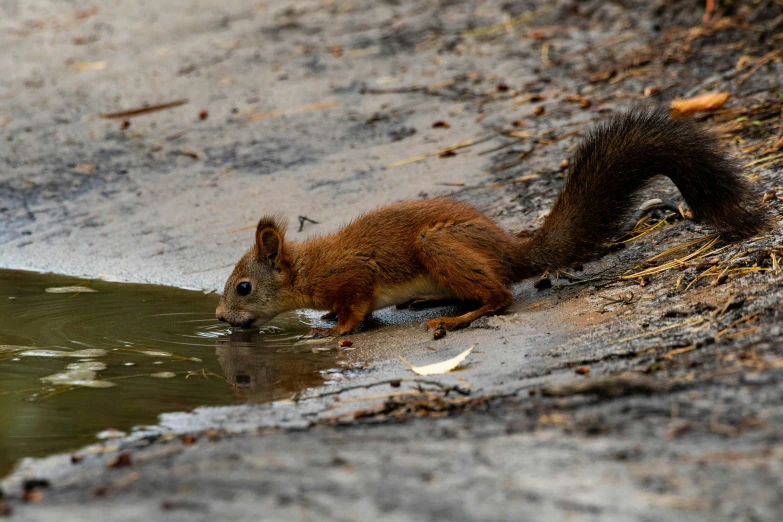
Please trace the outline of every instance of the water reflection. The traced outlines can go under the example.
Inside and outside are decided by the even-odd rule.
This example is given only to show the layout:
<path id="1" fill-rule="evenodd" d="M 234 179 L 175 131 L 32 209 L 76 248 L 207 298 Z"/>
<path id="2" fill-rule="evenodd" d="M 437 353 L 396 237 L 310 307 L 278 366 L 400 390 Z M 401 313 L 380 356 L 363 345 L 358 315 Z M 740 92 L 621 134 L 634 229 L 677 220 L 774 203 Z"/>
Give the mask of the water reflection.
<path id="1" fill-rule="evenodd" d="M 307 344 L 282 347 L 265 339 L 265 333 L 253 331 L 235 331 L 226 337 L 218 339 L 216 346 L 217 359 L 234 396 L 240 403 L 264 403 L 289 398 L 308 388 L 320 385 L 325 382 L 324 373 L 338 365 L 338 350 L 320 350 Z"/>
<path id="2" fill-rule="evenodd" d="M 317 345 L 300 343 L 298 339 L 309 328 L 296 313 L 284 314 L 258 332 L 232 332 L 213 317 L 217 297 L 197 292 L 143 285 L 116 284 L 15 271 L 0 270 L 0 476 L 5 475 L 20 458 L 70 450 L 95 441 L 95 434 L 110 428 L 126 431 L 136 426 L 156 423 L 159 413 L 190 410 L 202 406 L 268 402 L 286 398 L 338 376 L 336 350 Z M 95 292 L 61 293 L 46 292 L 47 287 L 88 287 Z"/>

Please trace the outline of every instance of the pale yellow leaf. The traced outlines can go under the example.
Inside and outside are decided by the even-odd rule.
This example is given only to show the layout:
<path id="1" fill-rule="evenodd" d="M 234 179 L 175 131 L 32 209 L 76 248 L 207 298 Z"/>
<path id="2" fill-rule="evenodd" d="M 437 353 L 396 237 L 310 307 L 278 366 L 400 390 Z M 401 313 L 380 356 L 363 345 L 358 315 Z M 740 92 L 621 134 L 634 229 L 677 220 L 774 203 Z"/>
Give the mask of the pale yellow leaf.
<path id="1" fill-rule="evenodd" d="M 400 355 L 400 360 L 410 368 L 415 373 L 422 376 L 435 375 L 447 373 L 454 369 L 463 361 L 464 361 L 476 345 L 473 345 L 465 351 L 454 357 L 445 361 L 428 365 L 418 367 L 411 364 Z"/>

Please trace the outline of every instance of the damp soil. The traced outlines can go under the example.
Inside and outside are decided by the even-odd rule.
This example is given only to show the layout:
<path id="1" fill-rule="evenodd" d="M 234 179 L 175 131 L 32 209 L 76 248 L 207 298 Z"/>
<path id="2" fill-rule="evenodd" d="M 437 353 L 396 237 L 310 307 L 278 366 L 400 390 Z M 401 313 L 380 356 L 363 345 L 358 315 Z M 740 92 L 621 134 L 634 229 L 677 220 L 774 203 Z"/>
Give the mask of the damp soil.
<path id="1" fill-rule="evenodd" d="M 214 319 L 215 296 L 192 291 L 144 285 L 110 283 L 15 271 L 0 271 L 0 476 L 8 473 L 19 459 L 71 450 L 104 437 L 155 422 L 162 412 L 188 410 L 201 406 L 273 402 L 322 383 L 337 364 L 334 352 L 320 351 L 297 341 L 307 327 L 296 314 L 284 315 L 258 331 L 233 331 Z"/>

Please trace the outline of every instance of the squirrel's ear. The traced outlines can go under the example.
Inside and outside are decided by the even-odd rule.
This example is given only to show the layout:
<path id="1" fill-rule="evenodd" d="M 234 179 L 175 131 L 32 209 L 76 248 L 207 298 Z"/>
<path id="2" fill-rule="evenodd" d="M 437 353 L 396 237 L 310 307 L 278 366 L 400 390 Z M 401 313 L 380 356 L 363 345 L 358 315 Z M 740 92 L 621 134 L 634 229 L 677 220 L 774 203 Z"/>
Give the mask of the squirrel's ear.
<path id="1" fill-rule="evenodd" d="M 274 268 L 280 268 L 282 263 L 283 255 L 284 231 L 275 220 L 265 217 L 260 220 L 256 231 L 256 251 L 259 262 L 267 262 Z"/>

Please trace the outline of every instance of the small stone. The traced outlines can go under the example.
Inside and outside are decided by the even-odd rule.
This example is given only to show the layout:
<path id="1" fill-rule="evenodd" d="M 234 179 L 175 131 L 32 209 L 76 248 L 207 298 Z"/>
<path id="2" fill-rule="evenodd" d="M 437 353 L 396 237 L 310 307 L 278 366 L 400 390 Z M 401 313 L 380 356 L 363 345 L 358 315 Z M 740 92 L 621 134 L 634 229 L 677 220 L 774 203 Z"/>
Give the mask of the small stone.
<path id="1" fill-rule="evenodd" d="M 108 463 L 108 467 L 112 468 L 116 468 L 127 467 L 132 465 L 131 455 L 127 452 L 121 453 L 114 459 Z"/>

